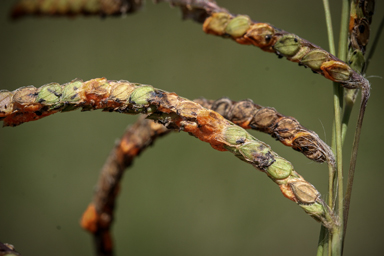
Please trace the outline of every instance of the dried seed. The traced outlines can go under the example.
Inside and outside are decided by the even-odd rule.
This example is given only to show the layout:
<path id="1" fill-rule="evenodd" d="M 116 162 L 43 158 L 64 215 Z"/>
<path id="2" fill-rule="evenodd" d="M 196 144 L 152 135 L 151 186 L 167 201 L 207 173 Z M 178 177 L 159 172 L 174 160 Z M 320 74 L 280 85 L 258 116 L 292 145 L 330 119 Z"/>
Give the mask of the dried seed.
<path id="1" fill-rule="evenodd" d="M 16 90 L 13 97 L 13 101 L 22 105 L 24 104 L 33 103 L 35 102 L 37 95 L 37 88 L 33 86 L 25 86 L 27 87 L 23 87 Z"/>
<path id="2" fill-rule="evenodd" d="M 227 117 L 227 113 L 228 114 L 232 105 L 232 101 L 228 98 L 222 98 L 216 101 L 215 101 L 211 107 L 211 109 L 212 109 L 224 117 L 228 118 Z"/>
<path id="3" fill-rule="evenodd" d="M 307 204 L 311 204 L 315 202 L 320 196 L 320 194 L 313 185 L 305 181 L 298 181 L 290 184 L 291 187 L 295 195 L 299 202 L 300 203 Z"/>
<path id="4" fill-rule="evenodd" d="M 253 128 L 270 134 L 274 131 L 272 126 L 276 123 L 274 122 L 279 118 L 277 114 L 277 111 L 273 108 L 266 107 L 259 110 L 258 110 L 254 116 L 253 120 L 251 120 L 250 125 Z"/>
<path id="5" fill-rule="evenodd" d="M 210 17 L 206 19 L 203 25 L 203 28 L 204 32 L 209 33 L 216 35 L 222 35 L 225 33 L 225 29 L 231 17 L 229 14 L 225 13 L 213 13 Z"/>
<path id="6" fill-rule="evenodd" d="M 264 23 L 254 23 L 256 24 L 252 24 L 245 36 L 247 38 L 249 38 L 253 45 L 258 46 L 256 47 L 264 48 L 269 46 L 273 44 L 274 42 L 273 38 L 274 38 L 275 31 L 273 27 L 268 24 Z"/>
<path id="7" fill-rule="evenodd" d="M 129 99 L 129 97 L 132 92 L 136 87 L 135 85 L 131 84 L 127 81 L 118 81 L 120 82 L 115 82 L 112 86 L 110 94 L 109 99 L 113 101 L 117 100 L 120 102 L 127 102 Z"/>

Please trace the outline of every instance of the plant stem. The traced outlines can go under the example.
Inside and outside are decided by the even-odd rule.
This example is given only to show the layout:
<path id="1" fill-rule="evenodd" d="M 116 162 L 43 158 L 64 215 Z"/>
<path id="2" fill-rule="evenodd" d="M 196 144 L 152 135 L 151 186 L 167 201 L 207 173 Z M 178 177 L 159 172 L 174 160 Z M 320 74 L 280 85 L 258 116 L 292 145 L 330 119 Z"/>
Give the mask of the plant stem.
<path id="1" fill-rule="evenodd" d="M 330 53 L 333 55 L 335 55 L 335 46 L 333 33 L 333 29 L 331 16 L 329 4 L 328 0 L 323 0 L 323 2 L 325 13 L 326 23 L 328 38 Z"/>
<path id="2" fill-rule="evenodd" d="M 327 233 L 326 229 L 322 224 L 321 227 L 319 238 L 317 252 L 316 256 L 323 256 L 324 254 L 325 244 L 327 243 L 326 234 Z"/>
<path id="3" fill-rule="evenodd" d="M 323 3 L 325 14 L 326 23 L 328 38 L 330 53 L 335 55 L 335 45 L 334 41 L 332 21 L 331 16 L 329 4 L 329 0 L 323 0 Z M 320 232 L 318 246 L 317 255 L 324 255 L 325 253 L 324 248 L 331 248 L 332 241 L 332 237 L 333 236 L 329 235 L 327 240 L 326 238 L 327 233 L 324 226 L 321 226 L 321 230 Z M 329 174 L 328 172 L 329 178 L 328 200 L 328 204 L 332 209 L 333 203 L 333 199 L 334 183 L 333 183 L 335 171 L 334 166 L 328 164 Z M 333 127 L 333 135 L 332 144 L 336 144 L 335 141 L 335 124 Z M 337 152 L 333 146 L 333 153 Z M 334 104 L 339 104 L 339 101 L 335 101 Z M 335 114 L 335 118 L 337 118 L 336 113 Z M 329 256 L 331 254 L 328 252 Z"/>
<path id="4" fill-rule="evenodd" d="M 347 186 L 344 203 L 343 244 L 344 245 L 348 219 L 351 197 L 357 158 L 358 149 L 362 126 L 365 110 L 369 96 L 370 92 L 370 87 L 369 82 L 362 84 L 361 88 L 362 96 L 359 114 L 355 132 L 350 162 L 350 166 L 348 174 Z M 358 72 L 364 74 L 367 68 L 369 61 L 372 56 L 375 49 L 380 32 L 383 27 L 384 23 L 384 18 L 380 25 L 380 29 L 375 39 L 370 52 L 366 61 L 363 59 L 354 63 L 351 61 L 353 68 Z M 357 17 L 355 19 L 354 26 L 360 22 L 355 20 L 361 20 L 365 18 L 366 13 L 360 9 L 364 8 L 360 4 L 360 2 L 355 1 L 351 3 L 351 16 Z M 349 106 L 344 115 L 343 124 L 345 130 L 346 130 L 349 119 L 350 113 L 356 98 L 356 94 L 351 91 L 346 96 L 347 101 Z M 360 51 L 361 54 L 364 55 L 366 49 L 366 45 L 355 45 L 351 44 L 349 51 L 355 53 Z M 352 41 L 355 35 L 352 32 L 350 36 Z M 371 16 L 368 21 L 371 22 Z M 345 137 L 345 131 L 343 136 Z"/>
<path id="5" fill-rule="evenodd" d="M 343 199 L 343 177 L 342 154 L 342 144 L 341 121 L 341 113 L 342 103 L 340 100 L 343 96 L 338 84 L 334 83 L 334 102 L 335 118 L 336 152 L 338 180 L 338 209 L 339 225 L 341 226 L 335 227 L 332 231 L 332 256 L 340 256 L 342 253 L 342 249 L 343 227 L 344 219 L 343 206 L 344 204 Z M 349 15 L 349 0 L 342 0 L 342 6 L 341 23 L 339 45 L 338 58 L 345 61 L 347 56 L 348 29 Z"/>

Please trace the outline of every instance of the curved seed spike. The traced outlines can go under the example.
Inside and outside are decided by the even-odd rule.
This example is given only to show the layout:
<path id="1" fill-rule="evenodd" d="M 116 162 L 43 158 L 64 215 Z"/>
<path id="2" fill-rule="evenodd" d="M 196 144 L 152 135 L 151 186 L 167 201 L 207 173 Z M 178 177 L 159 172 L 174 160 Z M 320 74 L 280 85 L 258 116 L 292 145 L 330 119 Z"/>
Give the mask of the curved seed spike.
<path id="1" fill-rule="evenodd" d="M 235 125 L 214 111 L 207 109 L 196 103 L 181 97 L 174 93 L 170 93 L 156 89 L 148 85 L 136 86 L 130 94 L 129 102 L 134 104 L 128 104 L 123 108 L 113 109 L 120 112 L 136 114 L 141 113 L 146 114 L 149 106 L 152 110 L 149 117 L 164 123 L 169 128 L 182 130 L 208 143 L 214 148 L 220 151 L 230 151 L 238 158 L 252 165 L 263 172 L 267 172 L 269 177 L 280 186 L 281 190 L 285 196 L 296 202 L 301 206 L 309 203 L 308 195 L 303 192 L 305 187 L 296 184 L 307 182 L 294 171 L 290 163 L 273 152 L 269 146 L 250 135 L 243 129 Z M 102 78 L 83 82 L 76 80 L 64 85 L 61 103 L 63 99 L 67 104 L 71 104 L 72 109 L 80 106 L 93 109 L 95 103 L 89 99 L 98 94 L 100 102 L 110 101 L 109 92 L 116 83 Z M 15 103 L 27 106 L 35 104 L 38 89 L 34 87 L 25 87 L 14 91 Z M 31 121 L 37 118 L 35 112 L 25 107 L 23 112 L 16 116 L 12 114 L 8 115 L 5 120 L 8 125 L 17 125 L 23 122 Z M 337 224 L 330 209 L 324 209 L 320 212 L 310 212 L 308 213 L 319 217 L 314 218 L 329 228 Z M 312 193 L 321 196 L 312 186 Z M 44 108 L 44 102 L 38 104 Z M 54 111 L 47 111 L 47 115 L 52 113 Z M 311 201 L 310 204 L 316 203 Z"/>
<path id="2" fill-rule="evenodd" d="M 284 145 L 292 147 L 293 149 L 302 153 L 308 158 L 317 162 L 323 162 L 328 161 L 332 166 L 336 163 L 332 152 L 329 146 L 321 140 L 316 133 L 305 128 L 294 118 L 285 116 L 279 113 L 273 108 L 265 107 L 255 104 L 250 100 L 235 102 L 227 98 L 222 98 L 216 101 L 202 99 L 198 99 L 194 101 L 205 107 L 213 110 L 224 116 L 224 117 L 245 129 L 253 129 L 270 134 L 271 135 L 281 141 Z M 234 136 L 232 132 L 228 132 L 229 136 L 233 137 L 232 141 L 241 141 L 241 138 Z"/>
<path id="3" fill-rule="evenodd" d="M 69 111 L 81 107 L 85 110 L 100 109 L 101 107 L 105 111 L 114 111 L 130 113 L 148 111 L 153 111 L 142 105 L 148 105 L 155 94 L 158 99 L 167 95 L 167 101 L 163 101 L 161 108 L 163 112 L 178 106 L 178 113 L 188 118 L 195 118 L 193 109 L 197 109 L 199 105 L 192 102 L 183 102 L 183 108 L 178 105 L 178 95 L 174 94 L 165 94 L 159 90 L 155 90 L 152 86 L 135 84 L 127 81 L 109 81 L 103 78 L 83 82 L 79 80 L 75 80 L 62 86 L 56 83 L 47 84 L 37 89 L 33 87 L 22 88 L 14 92 L 3 91 L 0 95 L 3 99 L 0 103 L 0 109 L 4 118 L 8 115 L 4 125 L 17 125 L 12 121 L 15 117 L 8 116 L 13 112 L 28 111 L 31 115 L 23 119 L 18 119 L 17 124 L 35 120 L 59 111 Z M 266 108 L 258 105 L 249 100 L 234 102 L 227 98 L 223 98 L 216 101 L 196 100 L 203 106 L 214 110 L 236 124 L 246 129 L 253 129 L 268 133 L 279 140 L 284 144 L 302 153 L 310 159 L 319 162 L 327 161 L 333 164 L 334 158 L 330 148 L 319 138 L 317 134 L 303 127 L 296 119 L 282 115 L 273 108 Z M 252 139 L 244 136 L 248 133 L 236 126 L 230 126 L 224 139 L 234 145 Z M 29 98 L 23 107 L 12 107 L 15 102 L 13 98 L 15 93 L 21 94 L 20 90 L 31 90 L 38 93 L 36 97 Z M 11 106 L 5 111 L 5 105 Z M 187 113 L 182 109 L 188 109 Z M 165 123 L 169 122 L 164 118 Z M 28 110 L 24 107 L 28 105 Z M 18 116 L 27 114 L 19 114 Z"/>
<path id="4" fill-rule="evenodd" d="M 65 0 L 19 0 L 14 6 L 11 14 L 12 18 L 19 18 L 28 15 L 64 15 L 71 16 L 79 14 L 90 15 L 119 15 L 134 12 L 141 8 L 144 1 L 140 0 Z"/>
<path id="5" fill-rule="evenodd" d="M 165 94 L 158 90 L 156 94 L 155 90 L 152 86 L 130 83 L 127 81 L 109 81 L 103 78 L 83 82 L 80 80 L 75 80 L 62 86 L 55 83 L 42 86 L 38 89 L 31 87 L 32 91 L 38 91 L 36 98 L 32 98 L 27 104 L 31 108 L 27 110 L 23 107 L 24 111 L 30 111 L 31 115 L 23 119 L 18 119 L 17 124 L 12 121 L 14 117 L 8 117 L 4 125 L 17 125 L 21 123 L 36 120 L 49 115 L 58 111 L 62 108 L 62 111 L 69 111 L 81 107 L 85 110 L 104 108 L 105 111 L 133 112 L 142 111 L 153 111 L 147 108 L 141 108 L 140 106 L 150 104 L 149 99 L 153 98 L 155 93 L 158 97 Z M 301 152 L 310 159 L 319 162 L 329 161 L 331 163 L 335 162 L 331 151 L 327 145 L 319 138 L 317 134 L 301 126 L 296 119 L 279 114 L 274 108 L 265 108 L 254 103 L 250 100 L 234 102 L 227 98 L 223 98 L 217 101 L 196 101 L 207 107 L 217 111 L 226 118 L 247 129 L 254 129 L 266 132 L 277 138 L 284 144 L 291 147 L 296 150 Z M 228 136 L 234 137 L 231 143 L 248 139 L 236 134 L 238 131 L 235 126 L 228 129 Z M 198 106 L 194 103 L 184 103 L 184 108 L 179 107 L 179 113 L 189 118 L 196 118 L 193 116 L 189 116 L 189 112 L 183 112 L 183 108 L 190 110 Z M 167 96 L 168 104 L 164 101 L 162 106 L 166 107 L 163 111 L 167 108 L 171 110 L 177 101 L 178 97 L 175 93 L 174 97 Z M 9 95 L 2 97 L 7 99 L 7 105 L 14 103 L 12 93 L 7 92 L 0 95 Z M 16 111 L 20 112 L 20 108 L 14 108 L 12 104 L 12 109 L 7 110 L 4 117 Z M 134 103 L 136 106 L 133 110 L 128 103 Z M 232 129 L 236 130 L 233 132 L 229 131 Z M 26 112 L 22 115 L 26 116 Z"/>
<path id="6" fill-rule="evenodd" d="M 282 30 L 276 28 L 267 23 L 255 22 L 251 21 L 249 28 L 243 35 L 238 34 L 232 35 L 232 39 L 241 44 L 252 44 L 260 48 L 265 51 L 274 52 L 280 57 L 286 56 L 288 60 L 302 64 L 302 61 L 305 56 L 308 58 L 303 61 L 309 63 L 307 66 L 311 68 L 314 73 L 318 73 L 335 82 L 339 82 L 343 86 L 347 88 L 363 88 L 368 89 L 369 86 L 365 85 L 370 83 L 364 77 L 352 70 L 349 70 L 343 67 L 342 63 L 346 64 L 334 56 L 330 54 L 321 48 L 313 44 L 306 40 Z M 212 3 L 208 6 L 207 2 L 205 6 L 200 8 L 204 9 L 209 17 L 204 21 L 203 30 L 207 33 L 217 35 L 222 35 L 205 28 L 211 23 L 213 15 L 219 15 L 215 12 L 230 14 L 227 12 L 223 12 L 217 5 Z M 361 44 L 366 44 L 368 36 L 368 32 L 365 21 L 360 21 L 359 25 L 355 33 L 359 39 Z M 367 10 L 371 9 L 374 5 L 373 0 L 368 2 L 363 2 Z M 321 63 L 339 63 L 334 65 L 327 65 L 321 68 Z M 353 20 L 350 21 L 351 30 L 354 27 Z M 232 14 L 232 19 L 227 26 L 236 18 Z M 177 5 L 183 6 L 182 2 Z M 311 54 L 312 50 L 317 52 Z M 368 23 L 370 21 L 367 17 Z"/>
<path id="7" fill-rule="evenodd" d="M 114 220 L 114 212 L 116 204 L 116 200 L 120 190 L 121 181 L 124 171 L 131 166 L 135 158 L 155 142 L 157 138 L 168 134 L 171 132 L 161 124 L 155 123 L 151 120 L 145 119 L 145 116 L 141 116 L 134 125 L 128 127 L 120 140 L 111 151 L 100 173 L 99 178 L 94 190 L 93 198 L 87 209 L 83 214 L 81 221 L 82 228 L 93 234 L 94 240 L 99 241 L 98 251 L 108 255 L 113 255 L 111 244 L 111 226 Z"/>
<path id="8" fill-rule="evenodd" d="M 285 56 L 290 60 L 294 62 L 300 62 L 302 57 L 314 49 L 324 50 L 310 42 L 295 35 L 274 27 L 269 24 L 251 21 L 248 16 L 242 15 L 235 17 L 229 13 L 226 9 L 218 6 L 215 1 L 189 0 L 158 0 L 154 2 L 167 2 L 175 6 L 179 6 L 182 10 L 185 18 L 191 18 L 199 22 L 204 21 L 203 29 L 207 33 L 223 36 L 228 35 L 237 42 L 241 44 L 252 44 L 259 47 L 265 51 L 277 53 L 280 56 Z M 327 70 L 326 78 L 336 82 L 340 82 L 345 88 L 361 88 L 369 82 L 362 76 L 353 71 L 350 75 L 352 79 L 344 81 L 340 80 L 338 75 L 328 75 L 333 71 Z M 139 0 L 112 0 L 111 6 L 108 11 L 98 10 L 98 13 L 110 13 L 112 9 L 118 10 L 122 13 L 130 12 L 138 9 L 141 5 L 143 1 Z M 13 14 L 15 16 L 27 14 L 40 13 L 41 0 L 30 0 L 29 5 L 23 2 L 15 6 Z M 366 14 L 365 19 L 370 23 L 375 4 L 373 0 L 361 0 L 362 13 Z M 361 26 L 357 26 L 356 34 L 359 39 L 361 44 L 366 44 L 368 32 L 365 21 L 359 21 Z M 93 0 L 88 3 L 86 13 L 95 10 L 94 6 L 103 6 L 110 0 L 99 0 L 100 4 Z M 75 8 L 74 11 L 80 9 L 80 13 L 84 7 L 83 3 L 79 6 L 73 7 L 71 0 L 68 4 L 68 9 Z M 329 61 L 342 62 L 337 58 L 329 53 Z M 316 73 L 326 75 L 321 70 L 311 69 Z M 351 29 L 355 27 L 352 19 L 351 21 Z M 334 67 L 338 70 L 338 66 L 327 66 L 331 69 Z M 50 14 L 58 14 L 56 11 Z M 120 9 L 115 7 L 120 5 Z M 336 69 L 334 73 L 339 73 Z M 359 49 L 364 53 L 365 50 Z M 64 9 L 64 3 L 61 8 Z M 51 1 L 59 1 L 57 0 L 48 0 Z"/>

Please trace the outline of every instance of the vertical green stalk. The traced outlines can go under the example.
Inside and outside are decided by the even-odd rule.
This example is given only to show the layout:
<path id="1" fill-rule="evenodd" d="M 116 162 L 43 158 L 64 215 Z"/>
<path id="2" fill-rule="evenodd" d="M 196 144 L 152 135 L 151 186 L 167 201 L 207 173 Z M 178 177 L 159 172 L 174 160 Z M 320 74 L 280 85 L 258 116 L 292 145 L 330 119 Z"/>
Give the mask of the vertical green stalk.
<path id="1" fill-rule="evenodd" d="M 344 98 L 343 97 L 343 93 L 339 90 L 339 85 L 334 83 L 334 98 L 335 118 L 336 150 L 338 173 L 338 208 L 339 226 L 335 228 L 332 232 L 332 256 L 342 256 L 342 244 L 344 219 L 343 206 L 344 202 L 343 201 L 343 179 L 342 156 L 342 143 L 341 120 L 341 116 L 340 111 L 342 107 L 340 99 Z M 342 6 L 341 23 L 339 45 L 338 58 L 342 60 L 342 61 L 346 61 L 347 56 L 348 34 L 348 26 L 350 13 L 349 12 L 349 8 L 350 4 L 348 0 L 342 0 Z"/>
<path id="2" fill-rule="evenodd" d="M 329 4 L 328 0 L 323 0 L 323 4 L 325 13 L 326 24 L 329 44 L 330 53 L 335 56 L 335 45 L 334 41 L 332 21 L 331 16 Z M 332 242 L 332 238 L 329 234 L 328 238 L 326 238 L 328 232 L 324 226 L 321 226 L 320 232 L 317 252 L 317 256 L 322 256 L 327 254 L 330 255 L 330 253 L 325 251 L 324 248 L 328 248 L 331 249 L 331 246 L 329 246 Z M 335 170 L 331 164 L 328 164 L 329 174 L 329 181 L 328 200 L 328 204 L 332 209 L 333 202 L 333 198 L 334 182 L 333 184 Z M 335 134 L 333 132 L 333 137 Z"/>

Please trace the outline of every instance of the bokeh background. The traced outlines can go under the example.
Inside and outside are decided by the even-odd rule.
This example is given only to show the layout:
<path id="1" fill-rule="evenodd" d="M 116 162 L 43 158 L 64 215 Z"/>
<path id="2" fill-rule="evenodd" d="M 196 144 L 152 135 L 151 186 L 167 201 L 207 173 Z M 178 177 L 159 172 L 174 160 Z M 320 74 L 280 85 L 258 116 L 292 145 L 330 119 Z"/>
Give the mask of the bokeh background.
<path id="1" fill-rule="evenodd" d="M 140 12 L 121 18 L 78 17 L 74 18 L 28 18 L 15 22 L 9 21 L 8 14 L 14 1 L 0 1 L 0 88 L 11 90 L 27 85 L 39 86 L 51 82 L 65 83 L 75 78 L 87 80 L 98 77 L 144 83 L 193 99 L 202 96 L 212 99 L 228 96 L 235 100 L 250 98 L 259 104 L 274 107 L 283 114 L 296 117 L 304 126 L 317 132 L 326 142 L 330 142 L 333 111 L 331 82 L 301 67 L 251 46 L 242 46 L 233 42 L 203 33 L 200 25 L 190 21 L 182 21 L 180 11 L 165 4 L 154 5 L 150 0 Z M 320 226 L 292 202 L 284 198 L 276 185 L 263 174 L 229 154 L 213 150 L 210 146 L 184 133 L 176 133 L 160 139 L 137 159 L 133 167 L 125 173 L 113 228 L 117 255 L 192 255 L 206 256 L 211 255 L 315 255 Z M 90 201 L 99 171 L 114 143 L 123 133 L 126 126 L 135 122 L 137 117 L 111 113 L 75 111 L 24 124 L 18 127 L 0 129 L 0 241 L 14 244 L 23 255 L 93 255 L 92 240 L 78 225 L 81 215 Z M 372 92 L 363 128 L 345 250 L 345 255 L 382 255 L 384 219 L 382 146 L 384 141 L 383 128 L 384 87 L 383 76 L 383 37 L 367 73 L 372 85 Z M 328 49 L 322 1 L 307 1 L 303 0 L 243 1 L 218 0 L 219 4 L 234 13 L 247 14 L 255 20 L 268 22 Z M 266 135 L 251 131 L 255 136 L 271 145 L 276 152 L 293 163 L 297 171 L 327 196 L 327 165 L 311 162 L 303 156 Z M 357 112 L 355 108 L 345 148 L 344 161 L 347 167 Z M 377 6 L 372 27 L 372 38 L 377 32 L 379 20 L 384 16 L 384 3 L 376 0 Z M 332 2 L 335 31 L 339 29 L 340 4 Z"/>

